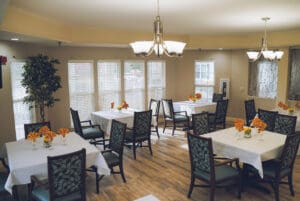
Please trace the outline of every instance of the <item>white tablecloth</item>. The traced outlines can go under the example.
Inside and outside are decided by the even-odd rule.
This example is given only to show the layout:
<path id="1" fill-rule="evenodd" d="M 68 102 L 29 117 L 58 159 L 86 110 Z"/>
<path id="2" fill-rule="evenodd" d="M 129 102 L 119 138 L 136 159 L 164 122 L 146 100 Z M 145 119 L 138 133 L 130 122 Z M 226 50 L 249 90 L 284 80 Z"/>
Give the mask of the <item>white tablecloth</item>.
<path id="1" fill-rule="evenodd" d="M 272 132 L 267 131 L 263 131 L 263 135 L 255 134 L 250 138 L 246 138 L 242 137 L 238 138 L 236 129 L 233 127 L 231 128 L 225 129 L 206 134 L 201 136 L 207 137 L 211 137 L 213 142 L 213 149 L 215 154 L 230 158 L 238 158 L 241 162 L 250 164 L 255 167 L 258 171 L 260 176 L 263 177 L 262 161 L 265 161 L 279 157 L 285 141 L 286 135 L 279 134 Z"/>
<path id="2" fill-rule="evenodd" d="M 91 119 L 94 125 L 95 124 L 99 124 L 101 127 L 106 133 L 108 136 L 110 133 L 112 120 L 114 119 L 127 124 L 127 127 L 131 127 L 133 126 L 134 112 L 135 111 L 129 110 L 130 111 L 125 110 L 119 111 L 114 110 L 110 111 L 102 111 L 92 112 L 91 115 Z"/>
<path id="3" fill-rule="evenodd" d="M 32 143 L 29 141 L 24 139 L 17 141 L 13 142 L 9 142 L 5 144 L 8 161 L 10 169 L 10 173 L 5 185 L 5 189 L 12 193 L 12 187 L 15 185 L 27 184 L 30 183 L 30 176 L 35 175 L 47 177 L 47 156 L 51 156 L 60 155 L 80 150 L 80 149 L 85 148 L 86 150 L 86 167 L 89 167 L 95 164 L 98 168 L 98 173 L 101 175 L 110 175 L 110 170 L 107 165 L 106 162 L 101 153 L 96 147 L 92 145 L 87 141 L 81 138 L 77 133 L 71 133 L 66 136 L 66 145 L 63 144 L 61 136 L 55 137 L 52 143 L 52 148 L 43 148 L 42 138 L 39 138 L 36 143 L 36 149 L 33 149 Z"/>
<path id="4" fill-rule="evenodd" d="M 180 102 L 175 102 L 173 103 L 174 111 L 186 111 L 189 116 L 196 113 L 200 113 L 204 111 L 213 112 L 215 112 L 216 108 L 216 103 L 214 102 L 202 102 L 198 101 L 194 102 L 190 101 L 178 101 Z"/>

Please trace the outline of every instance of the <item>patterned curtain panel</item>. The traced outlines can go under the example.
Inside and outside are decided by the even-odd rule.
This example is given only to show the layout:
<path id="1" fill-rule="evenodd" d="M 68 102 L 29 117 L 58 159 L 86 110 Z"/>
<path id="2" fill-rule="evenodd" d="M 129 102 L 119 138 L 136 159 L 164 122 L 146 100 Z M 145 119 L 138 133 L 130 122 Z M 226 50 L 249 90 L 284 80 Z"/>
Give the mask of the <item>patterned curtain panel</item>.
<path id="1" fill-rule="evenodd" d="M 278 70 L 278 66 L 276 62 L 269 61 L 265 60 L 260 60 L 249 64 L 249 85 L 248 92 L 250 96 L 256 96 L 262 98 L 275 98 L 277 95 L 277 84 Z"/>
<path id="2" fill-rule="evenodd" d="M 289 85 L 288 98 L 291 100 L 300 100 L 300 49 L 294 49 L 290 50 L 290 70 L 289 81 L 290 81 Z"/>

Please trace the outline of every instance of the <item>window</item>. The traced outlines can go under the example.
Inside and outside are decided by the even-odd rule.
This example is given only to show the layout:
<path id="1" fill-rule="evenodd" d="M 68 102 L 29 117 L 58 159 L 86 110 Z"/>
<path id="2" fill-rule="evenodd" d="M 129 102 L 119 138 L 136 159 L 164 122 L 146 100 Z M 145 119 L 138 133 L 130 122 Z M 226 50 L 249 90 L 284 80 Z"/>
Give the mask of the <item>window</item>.
<path id="1" fill-rule="evenodd" d="M 98 86 L 99 106 L 100 110 L 106 110 L 110 108 L 110 104 L 112 101 L 116 104 L 114 105 L 119 105 L 121 102 L 121 69 L 120 62 L 116 61 L 99 61 L 97 65 L 98 71 Z"/>
<path id="2" fill-rule="evenodd" d="M 95 111 L 95 99 L 94 88 L 93 65 L 93 61 L 69 61 L 68 66 L 69 93 L 70 97 L 70 107 L 76 110 L 78 110 L 79 114 L 81 120 L 85 120 L 90 119 L 91 112 Z"/>
<path id="3" fill-rule="evenodd" d="M 16 134 L 16 138 L 17 140 L 21 139 L 25 137 L 24 128 L 24 124 L 29 123 L 31 123 L 35 121 L 35 110 L 33 109 L 29 110 L 29 105 L 23 103 L 23 100 L 26 95 L 26 93 L 25 89 L 21 84 L 23 69 L 25 62 L 12 62 L 11 65 L 11 72 L 12 92 L 13 106 L 15 125 Z"/>
<path id="4" fill-rule="evenodd" d="M 165 62 L 163 61 L 150 61 L 148 62 L 147 63 L 147 77 L 148 77 L 147 81 L 148 99 L 148 103 L 149 103 L 151 98 L 159 100 L 165 97 L 165 89 L 166 85 L 165 80 L 165 70 L 166 72 L 165 66 Z"/>
<path id="5" fill-rule="evenodd" d="M 210 61 L 196 61 L 195 64 L 195 93 L 201 93 L 202 95 L 202 100 L 207 101 L 211 101 L 213 96 L 215 80 L 214 71 L 214 62 Z"/>
<path id="6" fill-rule="evenodd" d="M 145 104 L 145 80 L 144 76 L 145 72 L 144 67 L 144 61 L 125 61 L 124 68 L 124 74 L 125 94 L 125 99 L 128 104 L 129 102 L 129 106 L 135 109 L 144 110 Z"/>
<path id="7" fill-rule="evenodd" d="M 298 49 L 294 49 L 290 50 L 290 62 L 289 66 L 290 66 L 289 85 L 288 98 L 291 100 L 300 100 L 300 60 L 300 50 Z"/>
<path id="8" fill-rule="evenodd" d="M 251 63 L 250 62 L 249 68 L 250 66 L 249 73 L 249 95 L 252 96 L 256 96 L 262 98 L 275 98 L 277 95 L 277 84 L 278 66 L 276 62 L 269 61 L 265 60 L 259 60 L 259 61 Z"/>

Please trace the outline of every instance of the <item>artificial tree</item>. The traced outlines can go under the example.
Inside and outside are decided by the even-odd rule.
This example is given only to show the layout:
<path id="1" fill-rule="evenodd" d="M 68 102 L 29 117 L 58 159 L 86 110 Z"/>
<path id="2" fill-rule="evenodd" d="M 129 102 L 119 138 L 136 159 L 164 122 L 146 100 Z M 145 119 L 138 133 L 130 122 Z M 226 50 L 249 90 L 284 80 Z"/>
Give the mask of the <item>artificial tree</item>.
<path id="1" fill-rule="evenodd" d="M 56 101 L 60 101 L 56 97 L 55 99 L 54 94 L 61 86 L 60 82 L 61 78 L 56 74 L 57 70 L 54 66 L 55 64 L 59 64 L 59 60 L 52 58 L 50 59 L 48 56 L 40 54 L 35 56 L 28 57 L 27 61 L 23 67 L 24 71 L 22 75 L 23 77 L 22 82 L 21 80 L 22 85 L 26 90 L 27 95 L 24 99 L 24 103 L 28 103 L 30 108 L 38 108 L 40 116 L 41 121 L 45 122 L 45 109 L 53 106 Z"/>

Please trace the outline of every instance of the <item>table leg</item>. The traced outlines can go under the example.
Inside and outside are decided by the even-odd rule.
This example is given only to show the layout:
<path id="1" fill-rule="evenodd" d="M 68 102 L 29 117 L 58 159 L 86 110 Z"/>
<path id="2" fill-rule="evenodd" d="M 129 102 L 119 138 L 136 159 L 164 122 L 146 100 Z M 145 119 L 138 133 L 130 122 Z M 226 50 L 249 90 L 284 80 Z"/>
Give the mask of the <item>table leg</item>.
<path id="1" fill-rule="evenodd" d="M 17 187 L 15 184 L 12 189 L 12 193 L 13 199 L 15 201 L 19 201 L 19 197 Z"/>

